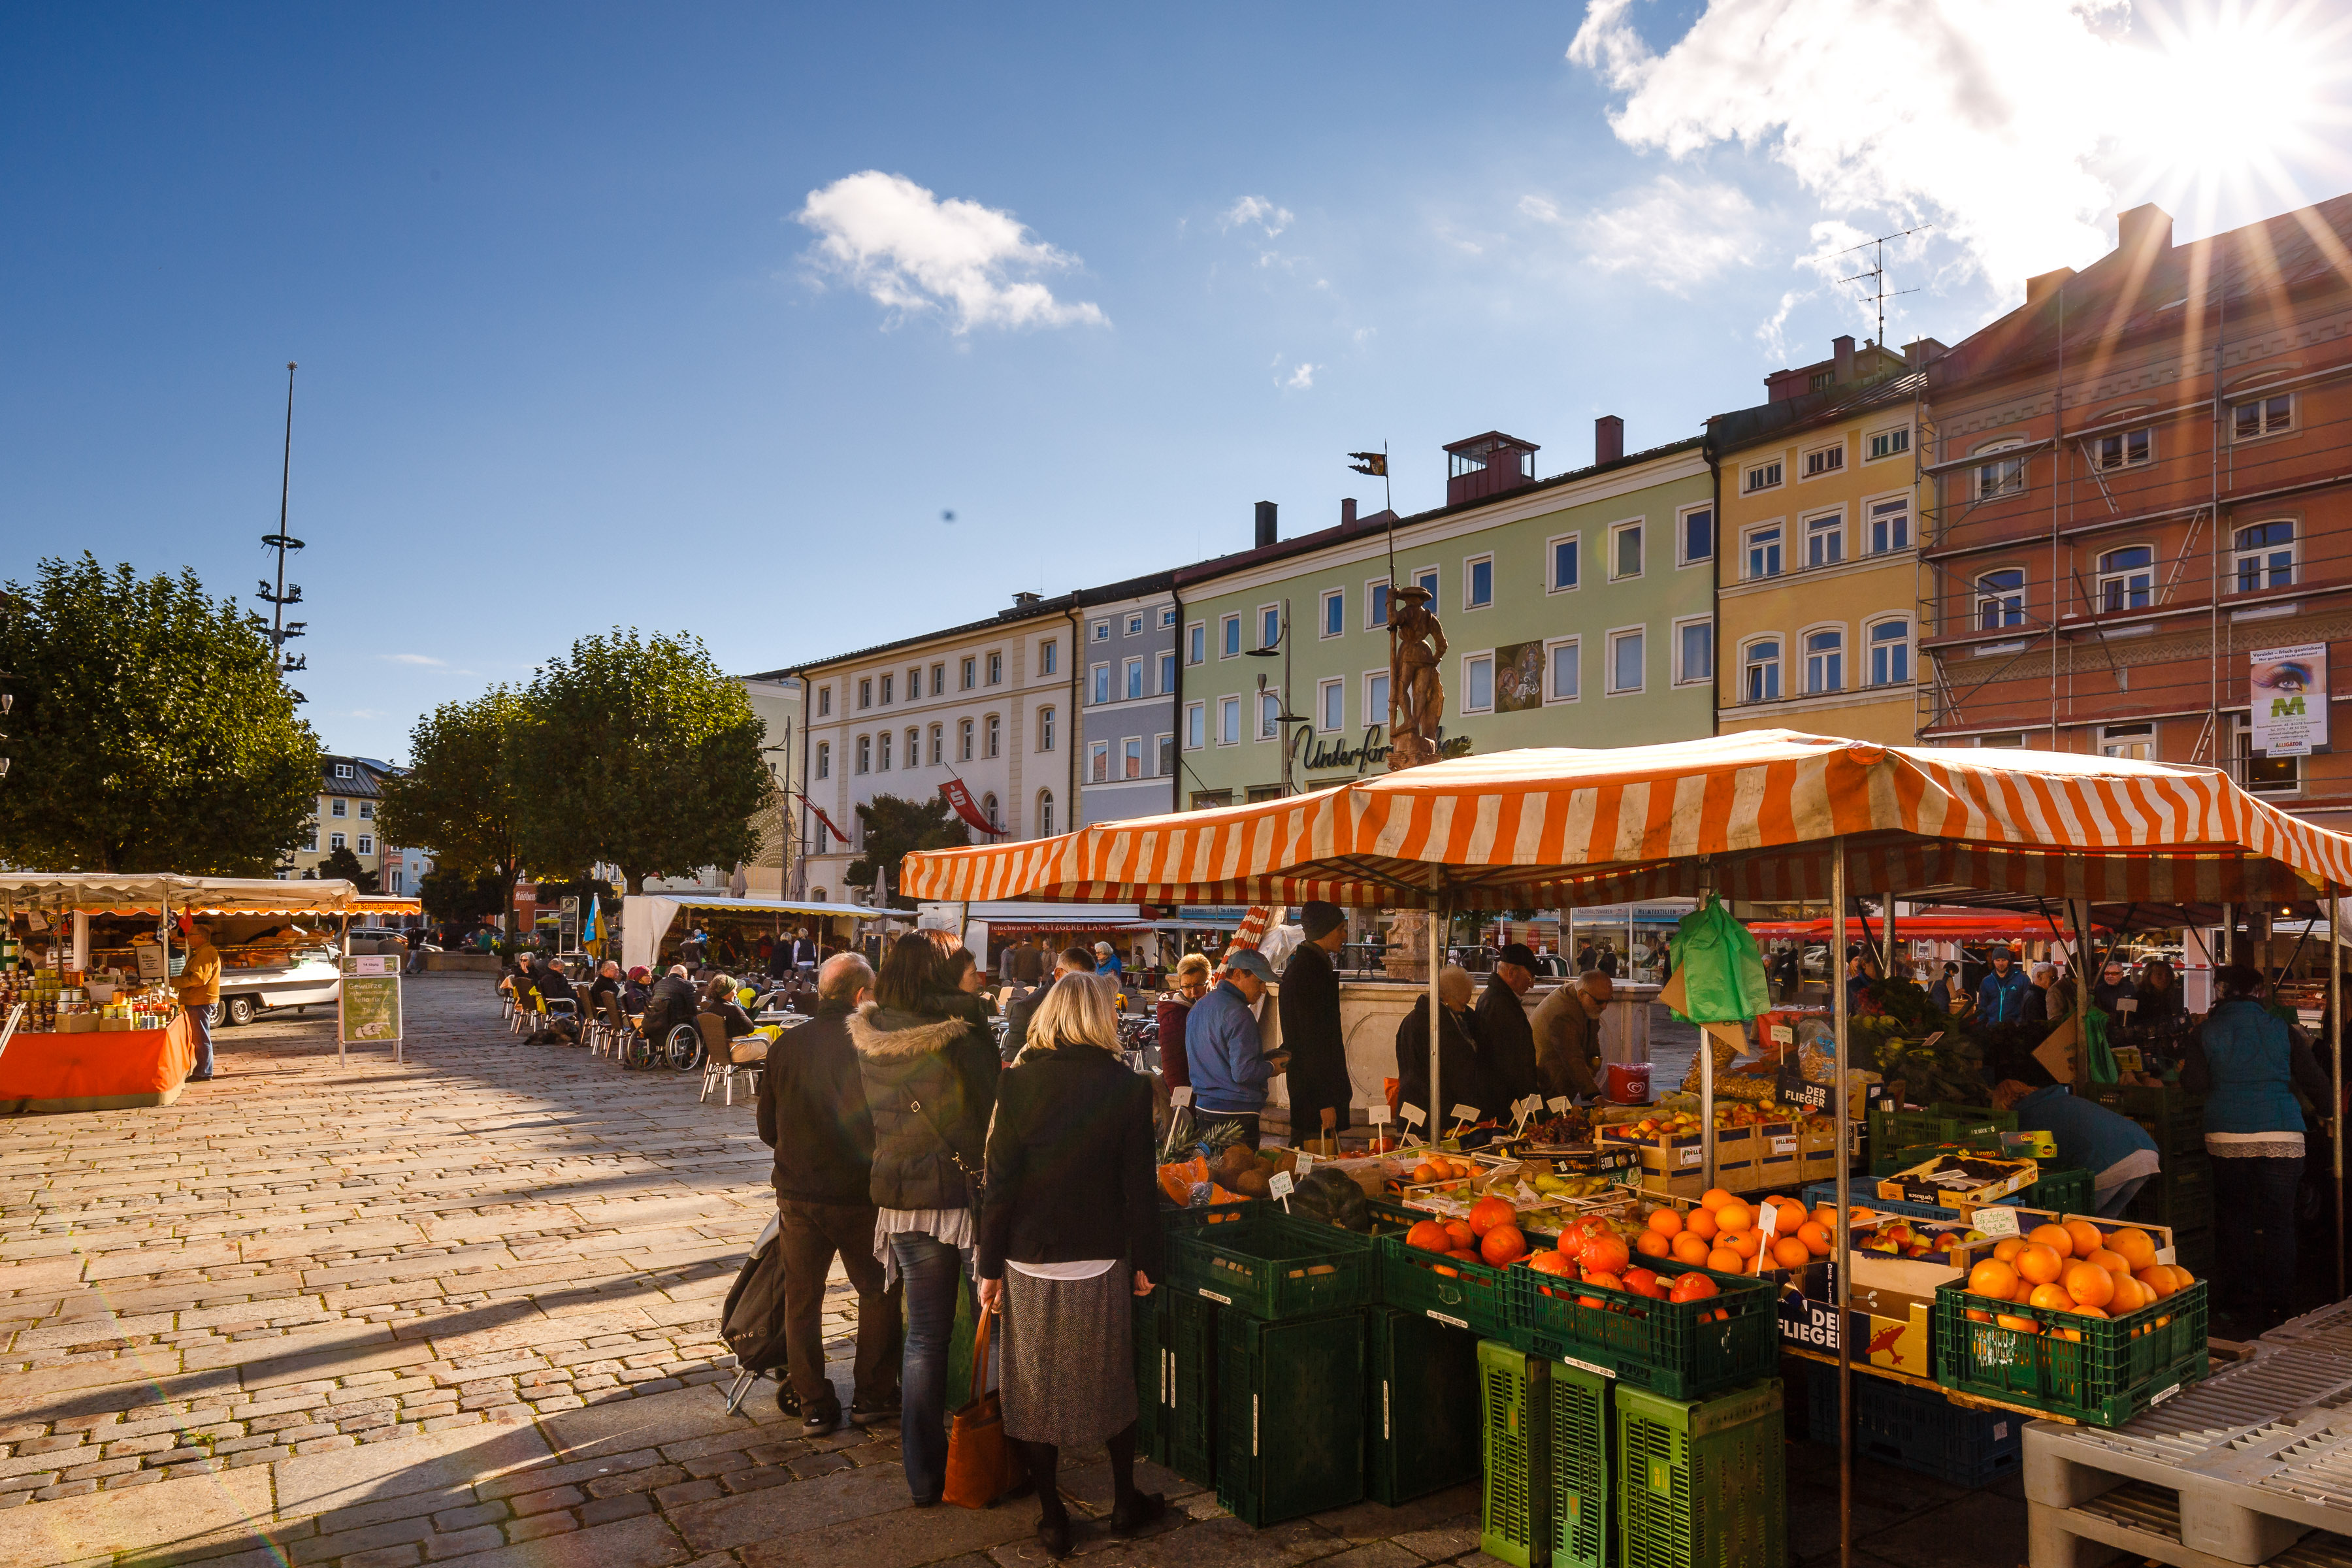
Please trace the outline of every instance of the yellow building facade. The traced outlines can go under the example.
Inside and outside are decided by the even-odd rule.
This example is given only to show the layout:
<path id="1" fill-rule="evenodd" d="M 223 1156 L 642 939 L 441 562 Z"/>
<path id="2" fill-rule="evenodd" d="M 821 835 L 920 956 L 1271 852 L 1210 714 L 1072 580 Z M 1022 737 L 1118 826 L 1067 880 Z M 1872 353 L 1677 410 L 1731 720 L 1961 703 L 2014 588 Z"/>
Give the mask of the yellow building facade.
<path id="1" fill-rule="evenodd" d="M 1918 538 L 1921 490 L 1916 416 L 1922 376 L 1890 352 L 1867 346 L 1858 354 L 1844 338 L 1833 361 L 1769 378 L 1773 402 L 1709 420 L 1708 447 L 1719 486 L 1717 732 L 1784 728 L 1885 743 L 1912 743 L 1918 712 Z"/>

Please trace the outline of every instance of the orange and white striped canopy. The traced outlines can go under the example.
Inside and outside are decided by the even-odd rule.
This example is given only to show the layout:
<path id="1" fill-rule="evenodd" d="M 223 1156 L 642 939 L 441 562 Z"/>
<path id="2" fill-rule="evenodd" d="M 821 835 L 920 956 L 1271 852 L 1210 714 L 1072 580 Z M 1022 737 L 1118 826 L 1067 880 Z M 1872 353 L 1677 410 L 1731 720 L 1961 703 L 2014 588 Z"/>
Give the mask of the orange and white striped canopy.
<path id="1" fill-rule="evenodd" d="M 1849 885 L 1856 889 L 1962 889 L 2105 903 L 2292 900 L 2352 888 L 2352 838 L 2301 821 L 2245 793 L 2219 770 L 2035 751 L 1889 747 L 1784 730 L 1620 750 L 1530 749 L 1444 761 L 1281 800 L 1105 824 L 1040 840 L 909 854 L 902 863 L 902 891 L 919 899 L 1296 904 L 1313 898 L 1353 905 L 1548 908 L 1695 894 L 1704 889 L 1758 901 L 1821 900 L 1830 896 L 1830 841 L 1843 837 Z"/>

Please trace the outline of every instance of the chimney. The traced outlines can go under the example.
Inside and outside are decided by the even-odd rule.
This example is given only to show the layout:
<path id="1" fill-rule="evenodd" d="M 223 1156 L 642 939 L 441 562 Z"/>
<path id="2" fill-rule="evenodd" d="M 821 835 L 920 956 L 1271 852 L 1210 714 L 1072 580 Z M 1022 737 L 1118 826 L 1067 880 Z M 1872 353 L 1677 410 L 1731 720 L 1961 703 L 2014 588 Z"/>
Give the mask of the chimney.
<path id="1" fill-rule="evenodd" d="M 2030 307 L 2055 294 L 2060 287 L 2076 275 L 2073 268 L 2062 268 L 2027 279 L 2027 302 Z"/>
<path id="2" fill-rule="evenodd" d="M 1014 610 L 1024 610 L 1033 609 L 1041 603 L 1041 595 L 1034 592 L 1022 591 L 1013 593 L 1013 599 Z"/>
<path id="3" fill-rule="evenodd" d="M 1261 500 L 1255 504 L 1255 547 L 1262 548 L 1272 545 L 1277 540 L 1277 504 L 1272 501 Z"/>
<path id="4" fill-rule="evenodd" d="M 1842 384 L 1853 381 L 1854 371 L 1854 340 L 1850 333 L 1832 339 L 1834 370 L 1833 376 L 1836 383 Z"/>
<path id="5" fill-rule="evenodd" d="M 1340 524 L 1342 528 L 1350 527 L 1357 521 L 1358 510 L 1358 503 L 1355 498 L 1344 498 L 1340 502 Z"/>
<path id="6" fill-rule="evenodd" d="M 1906 370 L 1915 372 L 1923 370 L 1931 363 L 1948 352 L 1948 347 L 1931 337 L 1923 337 L 1905 346 L 1903 353 Z"/>
<path id="7" fill-rule="evenodd" d="M 2147 251 L 2168 250 L 2172 246 L 2172 217 L 2151 202 L 2117 215 L 2118 251 L 2138 255 Z"/>
<path id="8" fill-rule="evenodd" d="M 1624 453 L 1624 425 L 1622 417 L 1613 415 L 1597 417 L 1595 423 L 1595 465 L 1603 465 L 1622 459 Z"/>

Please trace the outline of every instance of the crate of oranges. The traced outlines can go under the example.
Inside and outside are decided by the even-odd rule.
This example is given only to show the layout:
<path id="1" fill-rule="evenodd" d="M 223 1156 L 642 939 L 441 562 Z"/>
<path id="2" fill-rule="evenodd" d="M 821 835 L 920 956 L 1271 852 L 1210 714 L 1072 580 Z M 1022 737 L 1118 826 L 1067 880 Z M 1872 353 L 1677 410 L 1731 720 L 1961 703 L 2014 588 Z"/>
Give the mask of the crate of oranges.
<path id="1" fill-rule="evenodd" d="M 1427 1215 L 1402 1232 L 1389 1231 L 1375 1237 L 1379 1257 L 1379 1300 L 1389 1306 L 1422 1312 L 1431 1319 L 1490 1338 L 1507 1338 L 1513 1321 L 1507 1273 L 1535 1247 L 1550 1248 L 1555 1238 L 1549 1233 L 1524 1230 L 1518 1210 L 1504 1197 L 1477 1198 L 1460 1216 Z"/>
<path id="2" fill-rule="evenodd" d="M 1939 1384 L 2103 1426 L 2116 1426 L 2206 1375 L 2207 1287 L 2177 1264 L 2158 1261 L 2170 1239 L 2161 1230 L 2083 1216 L 2026 1216 L 2042 1219 L 2022 1235 L 1969 1249 L 1974 1261 L 1965 1280 L 1937 1290 L 1935 1336 Z"/>
<path id="3" fill-rule="evenodd" d="M 1748 1204 L 1713 1189 L 1695 1204 L 1654 1203 L 1588 1216 L 1563 1226 L 1557 1246 L 1508 1270 L 1514 1299 L 1513 1344 L 1518 1349 L 1606 1373 L 1624 1384 L 1685 1400 L 1772 1373 L 1778 1354 L 1777 1294 L 1768 1283 L 1752 1277 L 1752 1258 L 1763 1241 Z"/>

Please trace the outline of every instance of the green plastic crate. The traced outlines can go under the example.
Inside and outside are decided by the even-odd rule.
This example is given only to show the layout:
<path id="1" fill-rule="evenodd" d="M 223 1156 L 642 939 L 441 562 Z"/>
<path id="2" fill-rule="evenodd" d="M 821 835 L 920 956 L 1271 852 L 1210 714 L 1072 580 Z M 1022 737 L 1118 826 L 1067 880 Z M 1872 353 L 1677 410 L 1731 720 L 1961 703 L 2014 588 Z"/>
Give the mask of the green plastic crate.
<path id="1" fill-rule="evenodd" d="M 1166 1385 L 1169 1376 L 1167 1327 L 1170 1292 L 1163 1288 L 1133 1301 L 1131 1321 L 1138 1410 L 1137 1453 L 1156 1463 L 1167 1465 L 1169 1431 L 1165 1415 Z"/>
<path id="2" fill-rule="evenodd" d="M 2008 1201 L 2010 1206 L 2068 1214 L 2089 1214 L 2095 1194 L 2095 1174 L 2085 1169 L 2041 1164 L 2037 1181 Z"/>
<path id="3" fill-rule="evenodd" d="M 2203 1154 L 2203 1096 L 2193 1094 L 2175 1083 L 2154 1086 L 2119 1083 L 2092 1086 L 2089 1092 L 2094 1101 L 2135 1120 L 2155 1139 L 2160 1156 L 2168 1162 L 2174 1154 Z"/>
<path id="4" fill-rule="evenodd" d="M 1215 1494 L 1221 1506 L 1252 1527 L 1261 1527 L 1360 1501 L 1364 1495 L 1363 1403 L 1349 1393 L 1364 1385 L 1364 1320 L 1360 1310 L 1271 1322 L 1234 1310 L 1219 1313 L 1219 1407 Z"/>
<path id="5" fill-rule="evenodd" d="M 1481 1467 L 1477 1338 L 1399 1308 L 1376 1306 L 1366 1309 L 1365 1494 L 1370 1500 L 1391 1507 L 1477 1478 Z"/>
<path id="6" fill-rule="evenodd" d="M 2015 1114 L 1987 1107 L 1969 1107 L 1938 1104 L 1921 1110 L 1867 1110 L 1865 1123 L 1873 1175 L 1884 1176 L 1909 1167 L 1900 1162 L 1903 1152 L 1918 1146 L 1969 1143 L 2018 1129 Z"/>
<path id="7" fill-rule="evenodd" d="M 2016 1303 L 1997 1303 L 1948 1284 L 1938 1288 L 1932 1327 L 1938 1384 L 2102 1426 L 2115 1427 L 2207 1375 L 2207 1286 L 2201 1279 L 2183 1291 L 2120 1318 L 2096 1319 Z M 2031 1319 L 2041 1330 L 2033 1332 L 1969 1319 L 1969 1310 Z M 2079 1334 L 2079 1339 L 2062 1338 L 2059 1329 Z"/>
<path id="8" fill-rule="evenodd" d="M 1239 1224 L 1208 1226 L 1171 1236 L 1167 1242 L 1171 1281 L 1177 1287 L 1248 1315 L 1272 1321 L 1363 1306 L 1373 1300 L 1376 1263 L 1373 1238 L 1327 1225 L 1311 1223 L 1275 1212 L 1262 1212 Z"/>
<path id="9" fill-rule="evenodd" d="M 2213 1192 L 2211 1161 L 2202 1153 L 2165 1155 L 2161 1170 L 2141 1187 L 2125 1211 L 2127 1218 L 2181 1230 L 2210 1232 L 2213 1219 Z"/>
<path id="10" fill-rule="evenodd" d="M 1779 1331 L 1776 1290 L 1770 1281 L 1699 1269 L 1669 1259 L 1643 1258 L 1664 1280 L 1696 1270 L 1715 1279 L 1717 1295 L 1679 1304 L 1583 1286 L 1572 1278 L 1540 1273 L 1521 1265 L 1507 1271 L 1513 1295 L 1511 1342 L 1536 1354 L 1580 1366 L 1672 1398 L 1689 1398 L 1769 1375 L 1778 1363 Z"/>
<path id="11" fill-rule="evenodd" d="M 1610 1378 L 1558 1362 L 1537 1362 L 1538 1395 L 1544 1413 L 1545 1467 L 1540 1492 L 1551 1568 L 1611 1568 Z"/>
<path id="12" fill-rule="evenodd" d="M 1215 1485 L 1217 1440 L 1218 1307 L 1197 1296 L 1171 1292 L 1166 1326 L 1163 1419 L 1169 1468 L 1188 1481 L 1205 1488 Z"/>
<path id="13" fill-rule="evenodd" d="M 1239 1198 L 1228 1202 L 1193 1206 L 1180 1206 L 1162 1201 L 1160 1209 L 1162 1229 L 1167 1234 L 1245 1220 L 1264 1205 L 1261 1199 Z"/>
<path id="14" fill-rule="evenodd" d="M 1697 1402 L 1676 1400 L 1621 1385 L 1613 1393 L 1615 1524 L 1622 1568 L 1786 1568 L 1788 1538 L 1781 1386 L 1776 1378 Z"/>
<path id="15" fill-rule="evenodd" d="M 2210 1225 L 2190 1229 L 2174 1228 L 2174 1261 L 2201 1279 L 2212 1272 L 2216 1258 L 2213 1234 Z"/>
<path id="16" fill-rule="evenodd" d="M 1379 1268 L 1377 1297 L 1385 1305 L 1422 1313 L 1437 1321 L 1486 1338 L 1508 1338 L 1513 1326 L 1508 1276 L 1523 1270 L 1472 1263 L 1408 1246 L 1403 1232 L 1388 1232 L 1375 1237 Z M 1528 1243 L 1531 1251 L 1550 1243 L 1530 1236 Z"/>
<path id="17" fill-rule="evenodd" d="M 1540 1478 L 1548 1464 L 1536 1384 L 1544 1363 L 1506 1343 L 1483 1339 L 1476 1349 L 1483 1442 L 1484 1472 L 1479 1546 L 1486 1553 L 1517 1568 L 1540 1568 L 1539 1544 L 1545 1540 Z"/>

